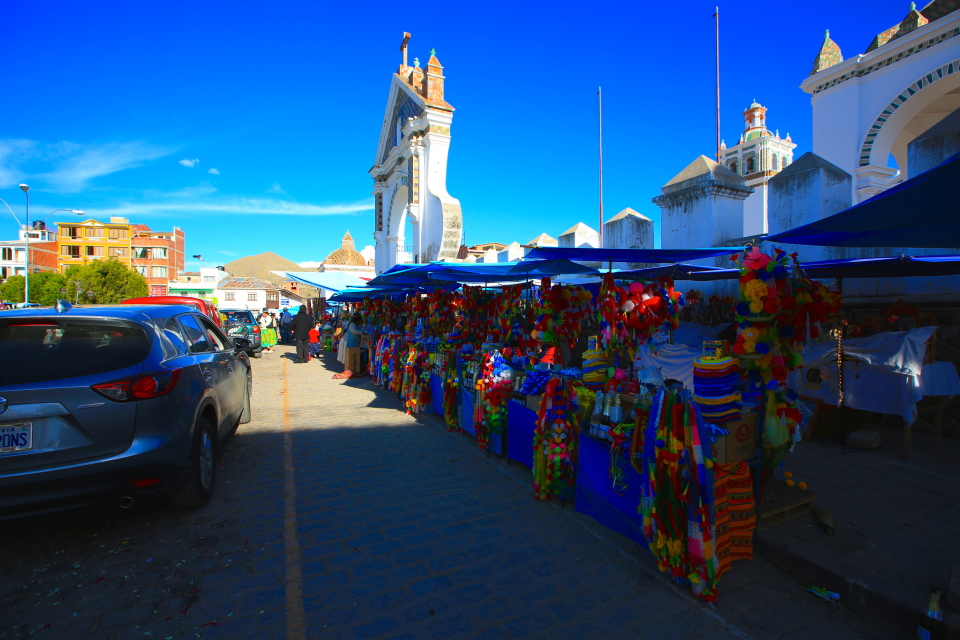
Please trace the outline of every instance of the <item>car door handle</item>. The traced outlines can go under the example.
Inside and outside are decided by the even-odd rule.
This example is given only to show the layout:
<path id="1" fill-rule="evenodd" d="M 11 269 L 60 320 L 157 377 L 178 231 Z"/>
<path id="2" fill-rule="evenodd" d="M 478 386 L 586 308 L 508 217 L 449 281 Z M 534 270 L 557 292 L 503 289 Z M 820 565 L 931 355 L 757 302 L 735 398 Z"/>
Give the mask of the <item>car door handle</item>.
<path id="1" fill-rule="evenodd" d="M 210 381 L 213 377 L 213 372 L 208 370 L 203 372 L 203 376 L 205 380 Z"/>
<path id="2" fill-rule="evenodd" d="M 233 367 L 229 366 L 227 366 L 226 369 L 228 373 L 232 373 L 233 371 Z"/>

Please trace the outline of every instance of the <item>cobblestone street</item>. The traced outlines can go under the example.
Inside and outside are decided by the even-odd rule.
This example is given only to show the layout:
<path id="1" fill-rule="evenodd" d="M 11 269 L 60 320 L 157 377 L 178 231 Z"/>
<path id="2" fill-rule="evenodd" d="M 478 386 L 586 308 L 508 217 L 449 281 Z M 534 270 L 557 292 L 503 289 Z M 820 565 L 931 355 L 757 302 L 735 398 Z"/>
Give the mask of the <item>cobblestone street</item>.
<path id="1" fill-rule="evenodd" d="M 656 571 L 649 553 L 560 504 L 533 500 L 528 470 L 479 453 L 470 436 L 446 432 L 435 420 L 404 415 L 395 397 L 374 387 L 369 380 L 333 380 L 330 375 L 342 367 L 331 358 L 298 366 L 287 346 L 254 362 L 253 420 L 222 446 L 217 492 L 206 508 L 182 513 L 162 502 L 138 504 L 125 513 L 114 507 L 0 523 L 0 637 L 105 640 L 369 638 L 437 639 L 454 638 L 647 638 L 651 639 L 776 638 L 883 638 L 845 608 L 820 601 L 763 559 L 738 563 L 721 582 L 717 607 L 701 604 Z"/>

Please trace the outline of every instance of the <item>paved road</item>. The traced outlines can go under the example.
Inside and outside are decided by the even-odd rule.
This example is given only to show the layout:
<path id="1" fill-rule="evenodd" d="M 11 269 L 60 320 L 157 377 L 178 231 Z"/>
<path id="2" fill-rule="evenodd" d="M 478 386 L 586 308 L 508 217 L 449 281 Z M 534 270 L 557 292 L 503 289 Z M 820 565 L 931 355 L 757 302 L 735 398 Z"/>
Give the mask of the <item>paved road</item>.
<path id="1" fill-rule="evenodd" d="M 223 446 L 218 490 L 207 508 L 180 513 L 164 504 L 139 504 L 127 512 L 112 510 L 62 514 L 0 525 L 0 638 L 42 638 L 87 640 L 264 639 L 596 638 L 705 639 L 722 638 L 882 638 L 840 607 L 819 602 L 777 570 L 760 561 L 741 563 L 721 581 L 718 607 L 700 605 L 653 570 L 648 553 L 565 507 L 533 500 L 528 471 L 480 455 L 468 435 L 447 433 L 433 421 L 404 415 L 396 399 L 363 380 L 332 380 L 337 363 L 294 364 L 286 347 L 255 362 L 253 421 Z"/>

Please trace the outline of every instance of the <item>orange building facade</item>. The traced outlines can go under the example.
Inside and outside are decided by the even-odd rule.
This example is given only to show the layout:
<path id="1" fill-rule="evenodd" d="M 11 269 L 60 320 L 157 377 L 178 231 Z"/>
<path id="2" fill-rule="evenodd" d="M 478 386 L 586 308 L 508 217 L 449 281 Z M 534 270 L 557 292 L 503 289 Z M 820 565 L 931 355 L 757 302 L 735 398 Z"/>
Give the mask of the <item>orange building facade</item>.
<path id="1" fill-rule="evenodd" d="M 185 237 L 182 228 L 174 227 L 172 231 L 153 231 L 147 225 L 130 223 L 127 218 L 112 217 L 107 224 L 93 219 L 76 224 L 61 224 L 57 236 L 57 254 L 59 270 L 62 274 L 72 266 L 86 264 L 93 260 L 116 259 L 128 267 L 136 270 L 146 278 L 151 295 L 166 295 L 170 281 L 175 280 L 184 267 L 184 249 Z"/>

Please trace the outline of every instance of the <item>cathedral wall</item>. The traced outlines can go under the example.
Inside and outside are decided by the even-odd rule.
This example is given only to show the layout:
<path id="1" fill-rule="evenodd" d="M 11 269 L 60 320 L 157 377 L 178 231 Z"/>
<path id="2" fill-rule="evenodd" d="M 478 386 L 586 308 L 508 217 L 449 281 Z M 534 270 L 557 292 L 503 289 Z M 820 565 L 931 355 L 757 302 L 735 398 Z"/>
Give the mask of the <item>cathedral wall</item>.
<path id="1" fill-rule="evenodd" d="M 769 188 L 767 183 L 763 183 L 752 186 L 755 191 L 744 201 L 743 224 L 743 228 L 741 236 L 744 237 L 766 233 L 768 226 L 767 217 Z"/>

